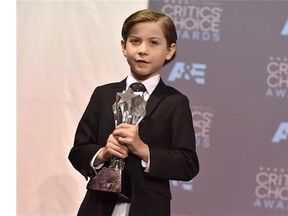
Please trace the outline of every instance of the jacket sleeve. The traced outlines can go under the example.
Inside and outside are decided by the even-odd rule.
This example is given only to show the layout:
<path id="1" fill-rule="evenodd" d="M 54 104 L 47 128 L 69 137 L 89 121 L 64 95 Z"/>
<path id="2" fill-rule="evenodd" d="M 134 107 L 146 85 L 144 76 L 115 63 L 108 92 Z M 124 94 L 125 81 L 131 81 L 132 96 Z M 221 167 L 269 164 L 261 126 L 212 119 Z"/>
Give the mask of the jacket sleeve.
<path id="1" fill-rule="evenodd" d="M 94 171 L 90 165 L 91 160 L 96 153 L 101 147 L 97 142 L 98 138 L 97 139 L 98 134 L 99 120 L 98 116 L 99 114 L 97 106 L 98 104 L 98 100 L 97 87 L 93 93 L 87 106 L 80 120 L 75 134 L 73 147 L 70 151 L 68 157 L 74 168 L 80 172 L 87 180 L 89 176 L 90 177 L 95 174 Z"/>
<path id="2" fill-rule="evenodd" d="M 165 100 L 161 103 L 167 103 L 162 106 L 166 106 L 166 112 L 170 109 L 172 110 L 168 113 L 171 117 L 167 127 L 168 133 L 157 141 L 158 143 L 149 146 L 150 152 L 150 169 L 149 176 L 156 177 L 172 180 L 188 181 L 193 179 L 199 173 L 199 163 L 196 151 L 196 146 L 195 135 L 191 111 L 189 105 L 189 101 L 187 97 L 183 95 L 172 98 L 168 104 Z M 167 146 L 164 148 L 158 146 Z"/>

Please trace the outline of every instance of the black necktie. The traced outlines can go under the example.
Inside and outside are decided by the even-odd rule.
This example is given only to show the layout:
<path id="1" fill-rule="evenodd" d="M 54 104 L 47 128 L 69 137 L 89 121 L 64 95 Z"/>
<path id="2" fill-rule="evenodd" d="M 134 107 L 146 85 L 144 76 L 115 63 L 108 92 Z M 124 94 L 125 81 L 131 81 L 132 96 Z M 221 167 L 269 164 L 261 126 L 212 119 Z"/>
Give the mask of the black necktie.
<path id="1" fill-rule="evenodd" d="M 135 92 L 145 92 L 146 90 L 145 86 L 141 83 L 139 82 L 135 82 L 137 83 L 132 83 L 130 86 L 131 89 Z"/>

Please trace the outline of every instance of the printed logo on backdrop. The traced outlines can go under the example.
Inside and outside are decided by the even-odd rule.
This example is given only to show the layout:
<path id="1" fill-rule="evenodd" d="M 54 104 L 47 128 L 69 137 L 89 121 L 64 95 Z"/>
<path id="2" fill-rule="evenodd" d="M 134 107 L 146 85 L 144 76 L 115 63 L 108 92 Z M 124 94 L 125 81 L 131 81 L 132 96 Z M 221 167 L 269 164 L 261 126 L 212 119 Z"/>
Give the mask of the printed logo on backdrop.
<path id="1" fill-rule="evenodd" d="M 284 25 L 282 30 L 281 33 L 282 36 L 288 36 L 288 19 L 287 19 L 285 24 Z"/>
<path id="2" fill-rule="evenodd" d="M 263 209 L 268 209 L 275 212 L 279 213 L 280 210 L 283 214 L 288 213 L 288 169 L 276 167 L 270 168 L 272 167 L 265 167 L 261 166 L 256 174 L 255 181 L 256 179 L 255 195 L 255 199 L 253 205 L 254 208 Z M 273 212 L 270 213 L 273 215 Z"/>
<path id="3" fill-rule="evenodd" d="M 192 111 L 193 121 L 196 139 L 196 147 L 198 148 L 202 148 L 206 149 L 210 147 L 211 143 L 211 135 L 212 125 L 214 114 L 212 110 L 211 112 L 211 109 L 207 107 L 192 107 Z"/>
<path id="4" fill-rule="evenodd" d="M 281 122 L 277 128 L 274 135 L 272 139 L 272 143 L 284 143 L 284 142 L 288 143 L 287 140 L 288 142 L 288 122 Z"/>
<path id="5" fill-rule="evenodd" d="M 266 91 L 266 97 L 278 98 L 281 99 L 288 99 L 288 58 L 286 57 L 270 57 L 266 67 L 267 73 L 267 77 L 266 82 L 268 87 Z"/>
<path id="6" fill-rule="evenodd" d="M 187 182 L 178 181 L 172 180 L 170 181 L 172 186 L 175 187 L 176 187 L 188 192 L 193 191 L 193 178 L 191 181 Z"/>
<path id="7" fill-rule="evenodd" d="M 168 82 L 174 82 L 178 80 L 182 80 L 193 81 L 195 84 L 200 85 L 204 85 L 206 81 L 205 79 L 206 73 L 206 68 L 207 68 L 206 64 L 201 63 L 197 63 L 181 61 L 176 61 L 173 66 L 171 71 L 168 77 Z"/>
<path id="8" fill-rule="evenodd" d="M 220 5 L 220 3 L 203 1 L 195 2 L 187 0 L 164 0 L 161 9 L 162 12 L 166 14 L 172 18 L 176 26 L 179 40 L 209 41 L 215 42 L 220 41 L 221 37 L 220 30 L 221 18 L 223 9 Z"/>

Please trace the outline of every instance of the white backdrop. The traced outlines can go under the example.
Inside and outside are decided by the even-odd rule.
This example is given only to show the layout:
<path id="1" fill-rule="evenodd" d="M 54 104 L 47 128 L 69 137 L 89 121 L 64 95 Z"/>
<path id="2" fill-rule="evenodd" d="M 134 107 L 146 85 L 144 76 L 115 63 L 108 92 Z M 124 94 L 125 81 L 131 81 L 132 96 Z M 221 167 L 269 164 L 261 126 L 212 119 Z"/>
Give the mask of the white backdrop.
<path id="1" fill-rule="evenodd" d="M 75 216 L 85 192 L 86 181 L 70 164 L 67 157 L 72 144 L 76 127 L 94 89 L 98 85 L 123 79 L 129 71 L 126 61 L 122 54 L 120 45 L 122 24 L 126 17 L 136 10 L 147 8 L 147 1 L 106 1 L 82 1 L 78 0 L 70 1 L 61 0 L 45 1 L 35 0 L 27 1 L 17 1 L 17 153 L 17 215 L 47 215 L 51 216 L 56 215 Z"/>

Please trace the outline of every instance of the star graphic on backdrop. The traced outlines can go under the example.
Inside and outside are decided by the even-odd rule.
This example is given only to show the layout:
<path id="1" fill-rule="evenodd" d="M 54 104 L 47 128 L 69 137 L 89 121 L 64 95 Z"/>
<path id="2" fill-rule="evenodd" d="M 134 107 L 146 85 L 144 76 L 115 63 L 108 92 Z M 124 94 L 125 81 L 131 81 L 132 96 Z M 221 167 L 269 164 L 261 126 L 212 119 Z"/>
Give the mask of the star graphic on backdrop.
<path id="1" fill-rule="evenodd" d="M 128 88 L 127 91 L 125 91 L 121 93 L 117 93 L 117 96 L 121 97 L 120 98 L 119 103 L 123 102 L 127 102 L 128 105 L 131 105 L 131 102 L 132 98 L 136 97 L 138 95 L 134 94 L 134 93 L 132 89 L 130 88 Z"/>

